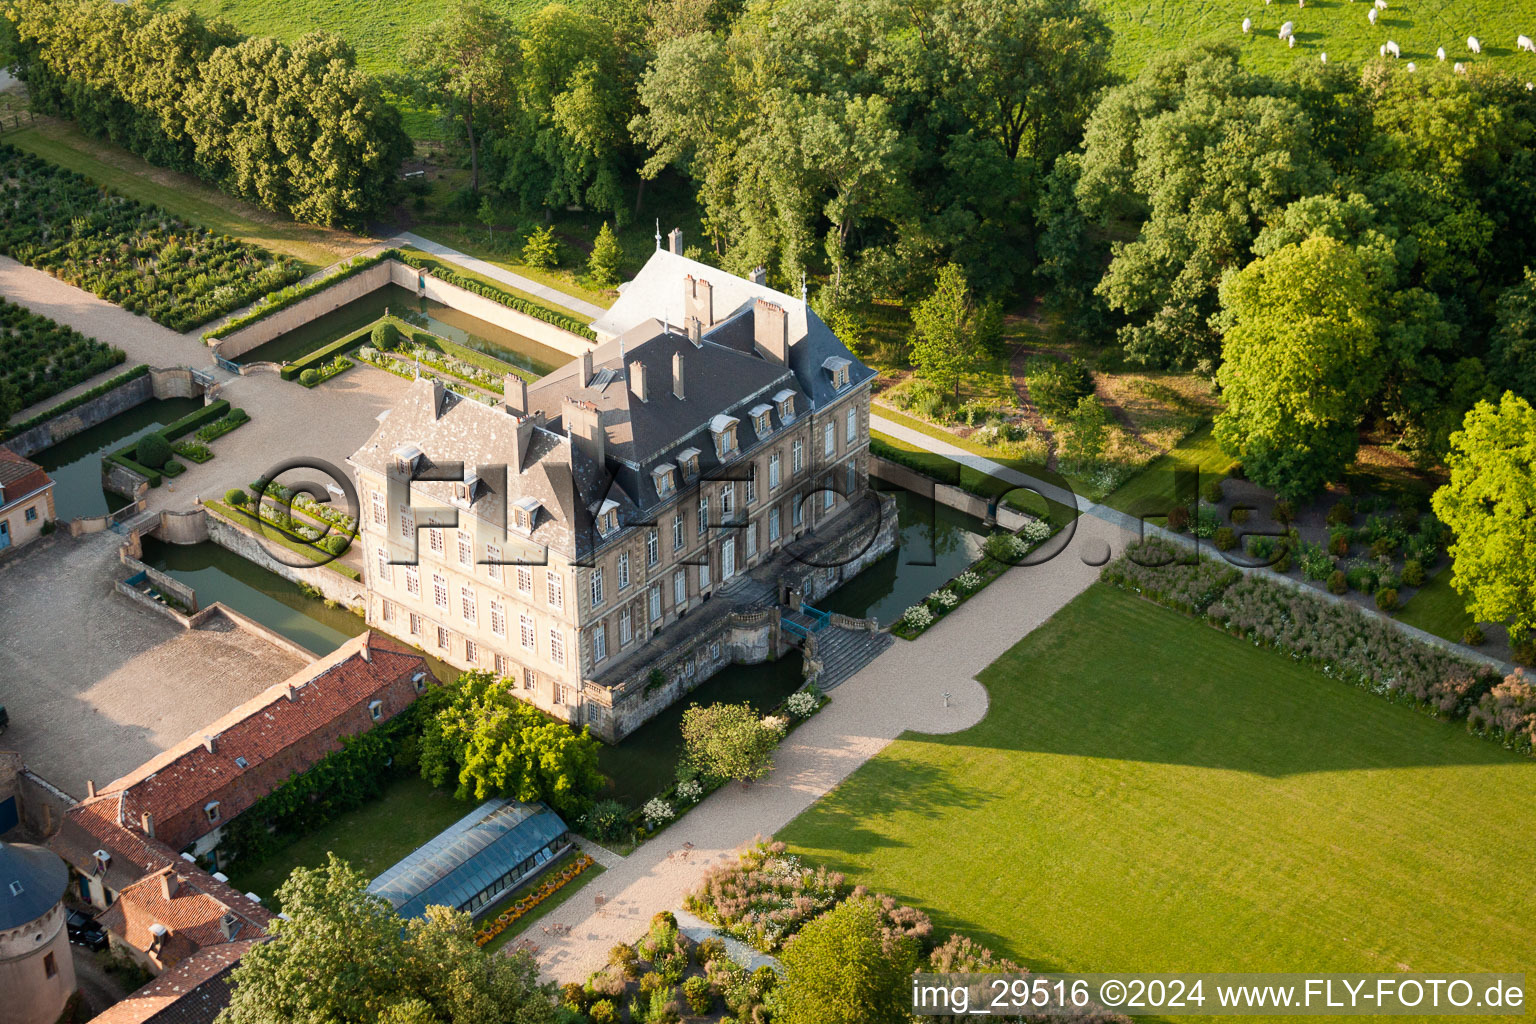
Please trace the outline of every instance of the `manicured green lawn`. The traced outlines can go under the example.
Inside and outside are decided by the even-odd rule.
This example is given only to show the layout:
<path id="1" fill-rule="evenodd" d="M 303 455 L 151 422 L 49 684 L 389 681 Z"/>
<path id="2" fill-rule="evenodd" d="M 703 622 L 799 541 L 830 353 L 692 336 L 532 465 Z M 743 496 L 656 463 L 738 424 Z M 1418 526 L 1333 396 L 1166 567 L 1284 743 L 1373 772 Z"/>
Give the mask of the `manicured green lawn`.
<path id="1" fill-rule="evenodd" d="M 1378 56 L 1379 47 L 1389 39 L 1400 43 L 1403 61 L 1417 61 L 1422 67 L 1435 61 L 1435 48 L 1444 46 L 1450 61 L 1488 62 L 1531 76 L 1536 74 L 1536 58 L 1519 54 L 1515 47 L 1517 34 L 1530 34 L 1534 22 L 1529 5 L 1500 0 L 1393 0 L 1374 28 L 1366 18 L 1369 4 L 1328 0 L 1308 4 L 1305 10 L 1283 0 L 1267 7 L 1263 0 L 1210 0 L 1198 4 L 1185 0 L 1103 0 L 1100 7 L 1116 36 L 1114 62 L 1121 72 L 1132 76 L 1156 54 L 1210 38 L 1241 45 L 1245 64 L 1257 70 L 1276 71 L 1299 59 L 1316 62 L 1324 51 L 1330 62 L 1362 63 Z M 1293 50 L 1276 37 L 1281 23 L 1294 21 L 1298 44 Z M 1481 57 L 1472 57 L 1465 48 L 1468 35 L 1478 36 L 1483 48 Z M 1253 19 L 1254 31 L 1246 37 L 1239 28 L 1244 16 Z"/>
<path id="2" fill-rule="evenodd" d="M 1475 624 L 1475 619 L 1465 611 L 1465 599 L 1450 587 L 1451 567 L 1447 565 L 1428 581 L 1425 586 L 1416 592 L 1396 617 L 1402 621 L 1446 639 L 1459 642 L 1465 630 Z"/>
<path id="3" fill-rule="evenodd" d="M 1192 433 L 1170 451 L 1154 460 L 1145 468 L 1104 499 L 1104 503 L 1121 511 L 1136 515 L 1166 515 L 1175 496 L 1174 480 L 1176 472 L 1191 473 L 1192 486 L 1199 486 L 1214 478 L 1225 478 L 1235 462 L 1219 448 L 1212 436 L 1212 427 L 1208 424 Z M 1191 490 L 1182 500 L 1193 500 L 1195 492 Z M 1198 470 L 1198 478 L 1192 475 Z"/>
<path id="4" fill-rule="evenodd" d="M 114 145 L 89 138 L 67 123 L 50 121 L 6 135 L 6 142 L 75 171 L 129 198 L 155 204 L 188 221 L 298 259 L 313 271 L 356 253 L 366 246 L 366 240 L 342 231 L 301 224 L 234 199 L 186 174 L 155 167 Z"/>
<path id="5" fill-rule="evenodd" d="M 369 877 L 375 877 L 475 808 L 475 804 L 454 799 L 451 791 L 435 789 L 416 775 L 408 775 L 389 784 L 382 798 L 345 814 L 323 828 L 289 845 L 281 854 L 244 870 L 238 863 L 231 871 L 231 883 L 242 891 L 254 891 L 270 904 L 270 896 L 296 867 L 319 867 L 325 865 L 329 850 Z"/>
<path id="6" fill-rule="evenodd" d="M 958 929 L 1033 968 L 1108 971 L 1421 971 L 1536 970 L 1536 845 L 1531 842 L 1536 762 L 1402 706 L 1398 706 L 1106 585 L 1095 585 L 983 672 L 992 705 L 983 723 L 954 736 L 905 735 L 778 834 L 798 852 L 929 911 L 940 928 Z"/>

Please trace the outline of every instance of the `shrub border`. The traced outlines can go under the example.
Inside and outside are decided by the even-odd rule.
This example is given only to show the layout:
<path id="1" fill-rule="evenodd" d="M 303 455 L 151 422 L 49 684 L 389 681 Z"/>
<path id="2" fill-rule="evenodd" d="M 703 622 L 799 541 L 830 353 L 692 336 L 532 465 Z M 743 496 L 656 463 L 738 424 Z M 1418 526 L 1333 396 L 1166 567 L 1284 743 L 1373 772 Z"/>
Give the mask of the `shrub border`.
<path id="1" fill-rule="evenodd" d="M 234 317 L 218 327 L 203 334 L 204 343 L 210 343 L 274 314 L 384 261 L 393 250 L 387 250 L 371 257 L 357 256 L 335 273 L 305 283 L 296 283 L 269 294 L 245 313 Z"/>
<path id="2" fill-rule="evenodd" d="M 0 440 L 9 439 L 27 431 L 149 373 L 150 367 L 146 364 L 141 364 L 23 421 L 0 428 Z"/>

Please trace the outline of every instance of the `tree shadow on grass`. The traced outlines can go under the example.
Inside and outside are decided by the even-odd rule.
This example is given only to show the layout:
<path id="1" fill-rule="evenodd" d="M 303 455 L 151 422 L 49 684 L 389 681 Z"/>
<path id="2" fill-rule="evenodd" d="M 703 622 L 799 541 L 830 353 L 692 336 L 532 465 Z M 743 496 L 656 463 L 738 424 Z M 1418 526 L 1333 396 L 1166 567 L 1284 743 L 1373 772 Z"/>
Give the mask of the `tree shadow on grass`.
<path id="1" fill-rule="evenodd" d="M 1439 720 L 1415 707 L 1392 702 L 1275 651 L 1226 634 L 1196 619 L 1097 583 L 978 675 L 991 700 L 986 719 L 970 730 L 947 736 L 922 737 L 934 744 L 1203 767 L 1277 777 L 1304 773 L 1476 765 L 1536 772 L 1536 762 L 1467 733 L 1464 723 Z"/>

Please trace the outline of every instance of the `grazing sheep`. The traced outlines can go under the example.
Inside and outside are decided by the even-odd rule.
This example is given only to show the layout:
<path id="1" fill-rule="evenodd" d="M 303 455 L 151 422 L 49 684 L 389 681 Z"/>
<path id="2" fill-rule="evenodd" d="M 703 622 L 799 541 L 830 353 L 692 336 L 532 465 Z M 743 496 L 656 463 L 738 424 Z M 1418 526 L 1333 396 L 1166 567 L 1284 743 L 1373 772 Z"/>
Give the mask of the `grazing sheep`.
<path id="1" fill-rule="evenodd" d="M 1280 28 L 1278 34 L 1278 38 L 1282 40 L 1293 37 L 1294 27 L 1294 22 L 1286 21 Z"/>
<path id="2" fill-rule="evenodd" d="M 1481 54 L 1481 46 L 1479 40 L 1474 36 L 1469 36 L 1467 40 L 1467 48 L 1474 54 Z"/>
<path id="3" fill-rule="evenodd" d="M 1251 30 L 1252 26 L 1252 22 L 1250 18 L 1244 18 L 1241 24 L 1242 32 L 1247 35 Z"/>
<path id="4" fill-rule="evenodd" d="M 1462 62 L 1456 62 L 1453 67 L 1453 70 L 1458 74 L 1465 74 L 1465 68 Z"/>
<path id="5" fill-rule="evenodd" d="M 1368 11 L 1368 21 L 1374 26 L 1378 19 L 1379 13 L 1377 9 L 1374 7 Z"/>
<path id="6" fill-rule="evenodd" d="M 1299 7 L 1304 9 L 1305 5 L 1305 0 L 1298 0 Z"/>
<path id="7" fill-rule="evenodd" d="M 1319 56 L 1320 56 L 1320 62 L 1326 65 L 1327 61 L 1327 52 L 1321 52 Z"/>
<path id="8" fill-rule="evenodd" d="M 1387 10 L 1388 6 L 1387 0 L 1374 0 L 1374 6 L 1376 10 L 1381 11 Z"/>
<path id="9" fill-rule="evenodd" d="M 1436 54 L 1437 58 L 1443 63 L 1447 58 L 1446 50 L 1442 47 L 1437 49 Z"/>
<path id="10" fill-rule="evenodd" d="M 1385 45 L 1385 52 L 1391 54 L 1395 59 L 1401 57 L 1401 52 L 1399 44 L 1392 40 L 1388 40 Z"/>
<path id="11" fill-rule="evenodd" d="M 1288 44 L 1289 48 L 1294 48 L 1296 44 L 1296 40 L 1294 35 L 1292 35 L 1287 37 Z"/>
<path id="12" fill-rule="evenodd" d="M 1407 70 L 1411 73 L 1416 71 L 1416 64 L 1413 62 L 1409 62 L 1407 65 Z"/>
<path id="13" fill-rule="evenodd" d="M 1522 34 L 1517 37 L 1517 48 L 1521 50 L 1536 53 L 1536 43 L 1528 36 Z"/>

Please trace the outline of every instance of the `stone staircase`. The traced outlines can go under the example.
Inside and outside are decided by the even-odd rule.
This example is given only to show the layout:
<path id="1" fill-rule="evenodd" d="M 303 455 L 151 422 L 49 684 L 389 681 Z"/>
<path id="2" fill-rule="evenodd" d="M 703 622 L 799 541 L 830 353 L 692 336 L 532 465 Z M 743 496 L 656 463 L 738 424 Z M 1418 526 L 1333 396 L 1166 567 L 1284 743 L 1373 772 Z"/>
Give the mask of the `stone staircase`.
<path id="1" fill-rule="evenodd" d="M 834 626 L 828 626 L 816 633 L 816 658 L 821 662 L 822 670 L 815 684 L 824 691 L 829 691 L 858 672 L 894 643 L 894 638 L 888 633 L 845 629 Z"/>

